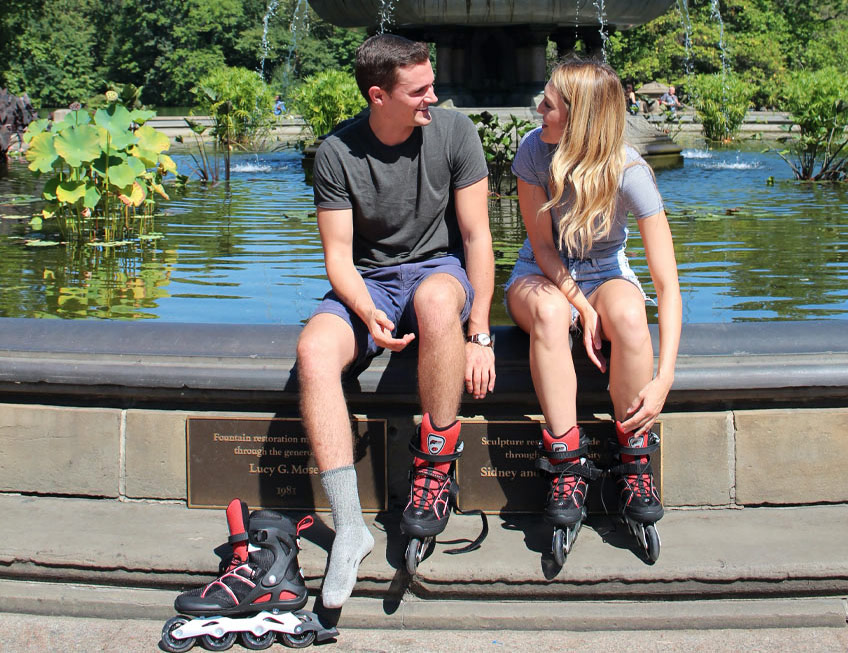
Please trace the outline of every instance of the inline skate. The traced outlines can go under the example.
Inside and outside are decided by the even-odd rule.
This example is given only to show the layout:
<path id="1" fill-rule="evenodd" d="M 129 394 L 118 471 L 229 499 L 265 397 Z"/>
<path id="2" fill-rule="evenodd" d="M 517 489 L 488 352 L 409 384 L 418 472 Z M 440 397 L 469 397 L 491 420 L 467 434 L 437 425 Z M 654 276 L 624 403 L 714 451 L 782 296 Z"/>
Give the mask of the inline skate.
<path id="1" fill-rule="evenodd" d="M 587 515 L 585 504 L 589 481 L 598 478 L 600 472 L 586 456 L 588 449 L 588 438 L 581 427 L 575 426 L 561 436 L 555 438 L 547 428 L 543 429 L 542 440 L 539 444 L 540 456 L 536 461 L 536 468 L 551 475 L 551 483 L 544 512 L 545 520 L 553 526 L 552 552 L 557 565 L 562 566 L 572 546 Z"/>
<path id="2" fill-rule="evenodd" d="M 630 531 L 637 539 L 649 560 L 653 563 L 658 559 L 661 545 L 660 537 L 655 525 L 663 516 L 664 511 L 654 484 L 650 455 L 660 447 L 660 436 L 650 431 L 641 436 L 623 431 L 619 422 L 616 422 L 617 457 L 620 463 L 608 471 L 615 478 L 619 489 L 619 511 L 622 519 Z"/>
<path id="3" fill-rule="evenodd" d="M 248 506 L 235 498 L 226 510 L 233 556 L 221 562 L 218 578 L 204 587 L 185 592 L 177 597 L 174 606 L 179 615 L 168 620 L 163 627 L 161 645 L 164 650 L 177 653 L 189 650 L 198 639 L 204 648 L 215 652 L 230 649 L 238 636 L 242 645 L 252 651 L 269 648 L 279 636 L 284 645 L 295 648 L 307 647 L 315 640 L 322 641 L 338 636 L 334 628 L 325 629 L 314 613 L 302 609 L 308 601 L 307 590 L 296 558 L 300 547 L 299 534 L 315 522 L 311 516 L 304 517 L 296 524 L 286 516 L 272 510 L 258 510 L 248 515 Z"/>
<path id="4" fill-rule="evenodd" d="M 429 413 L 425 413 L 420 427 L 408 447 L 415 457 L 410 472 L 411 487 L 408 502 L 403 512 L 400 526 L 402 531 L 410 538 L 405 553 L 406 568 L 410 575 L 415 575 L 419 563 L 433 551 L 436 536 L 443 532 L 446 527 L 452 510 L 458 514 L 480 515 L 483 522 L 481 534 L 467 546 L 445 552 L 451 554 L 461 553 L 478 549 L 488 532 L 487 518 L 480 510 L 460 511 L 455 504 L 459 489 L 455 477 L 455 461 L 461 456 L 463 444 L 459 439 L 461 424 L 457 421 L 447 428 L 437 429 L 433 427 Z"/>

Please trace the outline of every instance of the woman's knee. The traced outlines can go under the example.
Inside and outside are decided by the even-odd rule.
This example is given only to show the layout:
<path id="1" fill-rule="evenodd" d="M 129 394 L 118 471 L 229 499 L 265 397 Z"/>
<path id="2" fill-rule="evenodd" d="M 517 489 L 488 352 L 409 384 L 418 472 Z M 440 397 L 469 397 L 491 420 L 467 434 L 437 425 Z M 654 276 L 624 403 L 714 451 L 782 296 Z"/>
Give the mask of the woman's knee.
<path id="1" fill-rule="evenodd" d="M 607 316 L 602 316 L 602 325 L 604 333 L 613 344 L 630 349 L 640 349 L 650 342 L 650 334 L 648 329 L 647 318 L 643 303 L 629 302 L 622 302 L 609 311 Z"/>

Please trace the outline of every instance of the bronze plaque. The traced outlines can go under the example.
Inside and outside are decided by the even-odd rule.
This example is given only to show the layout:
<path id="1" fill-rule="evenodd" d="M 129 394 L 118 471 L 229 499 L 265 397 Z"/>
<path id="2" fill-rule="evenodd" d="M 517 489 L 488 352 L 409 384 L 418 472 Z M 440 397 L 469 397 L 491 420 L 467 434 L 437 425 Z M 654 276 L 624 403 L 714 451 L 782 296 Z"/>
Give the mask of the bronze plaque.
<path id="1" fill-rule="evenodd" d="M 463 421 L 462 428 L 464 451 L 457 464 L 457 478 L 460 485 L 458 504 L 461 510 L 481 509 L 488 513 L 540 513 L 544 508 L 550 481 L 549 475 L 535 469 L 542 424 L 532 420 L 519 421 Z M 607 440 L 614 435 L 612 422 L 595 420 L 579 422 L 590 439 L 589 456 L 597 466 L 606 469 L 615 464 L 610 458 Z M 587 507 L 591 513 L 617 513 L 618 490 L 613 479 L 605 475 L 589 484 Z M 651 456 L 655 484 L 662 499 L 661 448 Z M 662 437 L 662 425 L 657 421 L 653 430 Z"/>
<path id="2" fill-rule="evenodd" d="M 187 453 L 188 507 L 193 508 L 223 508 L 234 498 L 240 498 L 252 508 L 279 508 L 293 510 L 325 510 L 329 507 L 301 420 L 297 418 L 211 418 L 189 417 L 187 421 Z M 382 511 L 386 505 L 386 420 L 352 420 L 355 463 L 362 509 L 368 511 Z"/>

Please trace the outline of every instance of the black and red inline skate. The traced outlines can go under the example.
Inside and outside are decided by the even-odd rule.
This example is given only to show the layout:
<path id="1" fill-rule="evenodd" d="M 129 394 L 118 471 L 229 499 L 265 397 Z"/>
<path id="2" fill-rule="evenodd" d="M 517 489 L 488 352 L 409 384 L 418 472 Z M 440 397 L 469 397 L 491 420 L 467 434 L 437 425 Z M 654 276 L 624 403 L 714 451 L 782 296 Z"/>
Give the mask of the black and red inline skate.
<path id="1" fill-rule="evenodd" d="M 585 504 L 589 481 L 600 477 L 600 471 L 587 457 L 589 440 L 582 428 L 575 426 L 561 436 L 555 438 L 548 429 L 543 429 L 542 440 L 539 444 L 540 456 L 536 461 L 536 468 L 550 475 L 550 488 L 548 493 L 544 515 L 547 522 L 553 525 L 552 552 L 557 565 L 562 566 L 575 541 L 583 522 L 587 516 Z"/>
<path id="2" fill-rule="evenodd" d="M 625 432 L 621 427 L 620 422 L 616 422 L 617 457 L 620 463 L 608 471 L 616 480 L 619 490 L 619 511 L 622 519 L 630 531 L 636 538 L 650 562 L 656 562 L 660 554 L 661 541 L 655 523 L 663 517 L 664 510 L 654 483 L 651 455 L 659 449 L 661 438 L 650 430 L 641 435 Z"/>
<path id="3" fill-rule="evenodd" d="M 324 628 L 314 613 L 302 609 L 308 601 L 307 590 L 297 560 L 300 532 L 312 525 L 313 518 L 308 516 L 295 523 L 285 515 L 269 510 L 258 510 L 248 515 L 248 506 L 235 498 L 226 510 L 233 555 L 220 565 L 218 578 L 207 585 L 178 595 L 174 605 L 179 615 L 168 620 L 163 627 L 161 645 L 164 650 L 179 653 L 189 650 L 198 639 L 206 650 L 221 651 L 229 649 L 238 636 L 243 647 L 253 650 L 262 650 L 271 646 L 279 637 L 284 645 L 295 648 L 307 647 L 314 642 L 337 637 L 336 628 Z"/>
<path id="4" fill-rule="evenodd" d="M 456 505 L 459 488 L 455 476 L 455 462 L 462 454 L 463 444 L 459 439 L 461 423 L 457 421 L 448 427 L 441 429 L 434 428 L 429 413 L 425 413 L 421 425 L 408 446 L 414 457 L 413 464 L 410 470 L 410 491 L 408 503 L 403 511 L 400 528 L 410 538 L 405 555 L 406 569 L 410 575 L 415 575 L 419 563 L 433 551 L 436 536 L 445 531 L 451 511 L 469 515 L 480 515 L 483 523 L 480 535 L 466 547 L 445 551 L 450 554 L 472 551 L 478 548 L 488 534 L 487 516 L 479 510 L 461 511 Z"/>

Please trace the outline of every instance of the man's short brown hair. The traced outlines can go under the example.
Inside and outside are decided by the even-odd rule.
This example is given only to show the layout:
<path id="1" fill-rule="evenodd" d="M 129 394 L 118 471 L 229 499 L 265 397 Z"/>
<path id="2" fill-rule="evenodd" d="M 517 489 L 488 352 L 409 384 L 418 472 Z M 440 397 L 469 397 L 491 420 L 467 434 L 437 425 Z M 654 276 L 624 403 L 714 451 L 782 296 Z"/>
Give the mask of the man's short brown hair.
<path id="1" fill-rule="evenodd" d="M 370 102 L 368 91 L 373 85 L 391 93 L 397 82 L 397 69 L 404 66 L 419 64 L 429 60 L 429 48 L 426 43 L 413 41 L 393 34 L 379 34 L 370 37 L 359 46 L 356 52 L 355 75 L 358 87 L 365 100 Z"/>

